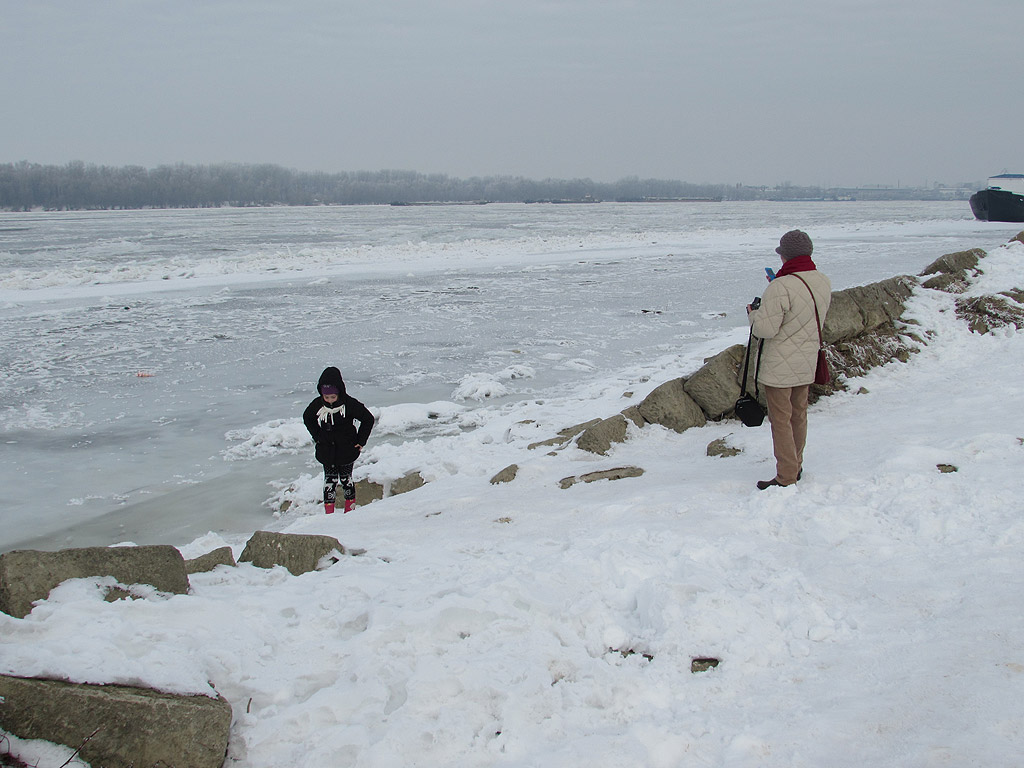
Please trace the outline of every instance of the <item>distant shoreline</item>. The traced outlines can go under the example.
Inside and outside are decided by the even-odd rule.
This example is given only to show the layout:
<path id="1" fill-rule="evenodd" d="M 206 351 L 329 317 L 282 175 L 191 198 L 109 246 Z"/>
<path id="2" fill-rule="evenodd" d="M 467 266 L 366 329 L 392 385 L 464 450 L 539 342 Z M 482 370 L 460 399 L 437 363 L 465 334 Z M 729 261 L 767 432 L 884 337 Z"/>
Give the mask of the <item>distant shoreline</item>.
<path id="1" fill-rule="evenodd" d="M 893 199 L 844 197 L 810 197 L 806 198 L 766 198 L 755 200 L 735 200 L 712 198 L 691 198 L 636 200 L 568 200 L 466 201 L 430 201 L 375 203 L 321 203 L 303 204 L 281 203 L 250 203 L 245 204 L 229 203 L 191 206 L 168 206 L 49 208 L 40 206 L 29 208 L 0 208 L 0 214 L 35 213 L 85 213 L 193 210 L 241 210 L 287 208 L 338 208 L 368 206 L 375 207 L 480 207 L 491 205 L 584 205 L 601 204 L 648 205 L 714 203 L 792 203 L 907 202 L 942 202 L 967 204 L 967 200 L 953 199 L 916 198 L 910 197 Z M 0 233 L 23 231 L 22 227 L 0 227 Z"/>
<path id="2" fill-rule="evenodd" d="M 111 167 L 74 162 L 59 166 L 21 162 L 0 164 L 0 210 L 26 212 L 34 210 L 55 211 L 342 205 L 473 205 L 492 203 L 590 204 L 604 201 L 660 203 L 664 202 L 896 200 L 967 200 L 979 187 L 977 181 L 952 187 L 830 187 L 781 185 L 770 187 L 627 177 L 611 183 L 582 179 L 531 179 L 503 176 L 461 179 L 445 175 L 400 171 L 325 173 L 300 172 L 271 165 L 173 165 L 148 169 L 137 166 Z"/>

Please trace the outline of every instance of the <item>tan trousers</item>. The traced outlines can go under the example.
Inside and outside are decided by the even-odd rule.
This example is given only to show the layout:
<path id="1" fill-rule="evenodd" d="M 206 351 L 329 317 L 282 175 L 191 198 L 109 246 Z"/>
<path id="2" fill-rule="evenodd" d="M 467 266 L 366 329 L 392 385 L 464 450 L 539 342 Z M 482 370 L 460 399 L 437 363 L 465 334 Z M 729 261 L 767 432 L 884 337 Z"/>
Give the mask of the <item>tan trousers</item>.
<path id="1" fill-rule="evenodd" d="M 797 475 L 801 470 L 807 430 L 807 414 L 809 385 L 787 388 L 764 387 L 772 433 L 774 453 L 777 465 L 776 481 L 783 485 L 789 485 L 797 481 Z"/>

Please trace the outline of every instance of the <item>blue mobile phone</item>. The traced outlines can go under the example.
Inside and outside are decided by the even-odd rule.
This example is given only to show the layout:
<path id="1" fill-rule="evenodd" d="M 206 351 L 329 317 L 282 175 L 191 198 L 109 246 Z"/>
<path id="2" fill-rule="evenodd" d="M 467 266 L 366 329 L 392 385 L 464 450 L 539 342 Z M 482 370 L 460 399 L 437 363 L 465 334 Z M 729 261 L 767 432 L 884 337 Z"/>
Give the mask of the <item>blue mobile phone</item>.
<path id="1" fill-rule="evenodd" d="M 770 267 L 766 267 L 765 270 L 766 276 L 769 282 L 775 279 L 776 276 L 774 272 Z"/>

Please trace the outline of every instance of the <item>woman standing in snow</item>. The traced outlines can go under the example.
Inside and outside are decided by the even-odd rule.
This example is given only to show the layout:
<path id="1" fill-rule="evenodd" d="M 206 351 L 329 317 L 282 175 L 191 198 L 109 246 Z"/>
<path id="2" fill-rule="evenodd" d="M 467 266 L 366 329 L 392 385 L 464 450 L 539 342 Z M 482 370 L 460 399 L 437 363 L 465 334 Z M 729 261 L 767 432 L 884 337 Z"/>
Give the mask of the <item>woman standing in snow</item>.
<path id="1" fill-rule="evenodd" d="M 748 317 L 754 338 L 764 339 L 758 379 L 765 389 L 777 468 L 774 479 L 756 482 L 759 490 L 775 486 L 788 486 L 798 481 L 802 475 L 802 462 L 807 429 L 807 413 L 809 386 L 815 379 L 820 333 L 819 322 L 823 324 L 831 299 L 831 283 L 827 276 L 817 270 L 811 258 L 813 247 L 811 239 L 804 231 L 794 230 L 783 235 L 776 250 L 784 264 L 771 281 L 757 308 L 747 304 Z"/>
<path id="2" fill-rule="evenodd" d="M 342 486 L 345 500 L 344 513 L 351 511 L 355 505 L 355 486 L 351 479 L 353 466 L 369 436 L 375 421 L 369 410 L 359 401 L 347 394 L 345 385 L 340 371 L 337 367 L 326 367 L 320 376 L 317 389 L 319 394 L 304 410 L 303 421 L 315 444 L 315 457 L 324 467 L 324 506 L 326 515 L 334 512 L 338 484 Z M 359 422 L 358 432 L 354 422 Z"/>

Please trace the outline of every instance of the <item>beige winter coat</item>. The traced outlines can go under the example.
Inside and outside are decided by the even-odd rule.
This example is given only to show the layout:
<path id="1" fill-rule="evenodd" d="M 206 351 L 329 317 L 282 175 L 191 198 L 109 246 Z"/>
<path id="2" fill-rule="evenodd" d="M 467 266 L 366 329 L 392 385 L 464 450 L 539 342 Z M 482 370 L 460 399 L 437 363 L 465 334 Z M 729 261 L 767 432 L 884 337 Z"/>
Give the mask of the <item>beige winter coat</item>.
<path id="1" fill-rule="evenodd" d="M 812 294 L 817 305 L 818 314 L 823 324 L 831 299 L 831 282 L 822 272 L 814 270 L 782 276 L 772 281 L 763 294 L 760 307 L 749 313 L 749 320 L 754 338 L 765 340 L 758 377 L 758 384 L 774 387 L 794 387 L 813 383 L 815 373 L 819 340 Z M 807 283 L 810 289 L 798 278 L 797 274 Z"/>

